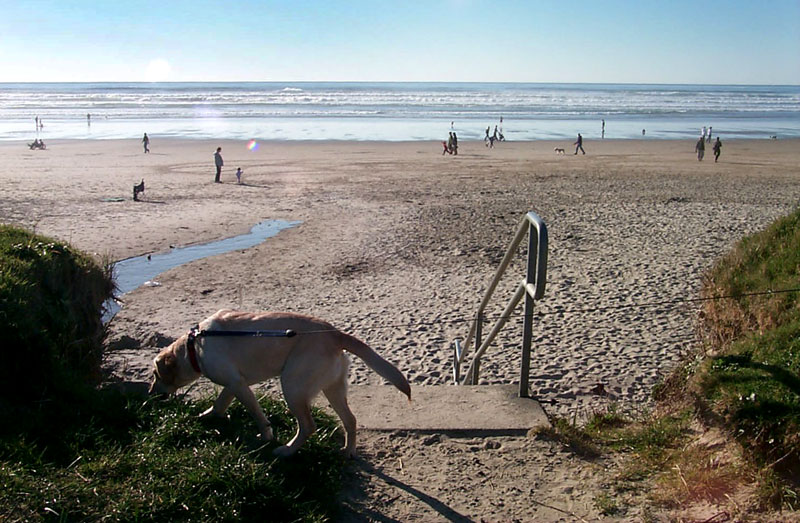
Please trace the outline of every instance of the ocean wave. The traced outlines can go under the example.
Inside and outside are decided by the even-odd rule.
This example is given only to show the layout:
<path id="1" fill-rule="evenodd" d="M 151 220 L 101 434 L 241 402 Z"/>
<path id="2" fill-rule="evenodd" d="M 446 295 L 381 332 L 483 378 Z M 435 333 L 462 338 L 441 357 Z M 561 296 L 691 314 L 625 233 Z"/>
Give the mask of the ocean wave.
<path id="1" fill-rule="evenodd" d="M 567 119 L 609 116 L 625 118 L 659 118 L 675 116 L 750 117 L 800 117 L 800 86 L 690 86 L 551 84 L 385 84 L 363 83 L 257 83 L 99 84 L 0 84 L 0 119 L 23 120 L 38 115 L 44 118 L 84 118 L 88 112 L 99 118 L 119 119 L 192 118 L 203 117 L 226 118 L 396 118 L 411 119 L 442 118 L 495 119 L 503 114 L 520 119 Z"/>

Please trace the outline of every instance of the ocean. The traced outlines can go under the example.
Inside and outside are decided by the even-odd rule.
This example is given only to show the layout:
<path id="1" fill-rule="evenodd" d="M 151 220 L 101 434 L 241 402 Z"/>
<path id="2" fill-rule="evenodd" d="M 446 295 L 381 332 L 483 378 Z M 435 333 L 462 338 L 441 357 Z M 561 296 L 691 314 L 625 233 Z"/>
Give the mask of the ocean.
<path id="1" fill-rule="evenodd" d="M 693 139 L 708 125 L 723 139 L 800 137 L 800 86 L 466 83 L 401 83 L 247 82 L 229 83 L 0 83 L 0 141 L 29 140 L 38 135 L 43 139 L 104 139 L 141 138 L 146 131 L 153 141 L 160 137 L 256 140 L 374 140 L 409 141 L 446 139 L 452 129 L 462 140 L 481 139 L 497 125 L 507 140 L 574 139 L 579 132 L 587 139 L 600 139 L 604 119 L 606 139 L 642 138 L 653 139 Z M 38 117 L 44 126 L 37 131 L 34 120 Z"/>

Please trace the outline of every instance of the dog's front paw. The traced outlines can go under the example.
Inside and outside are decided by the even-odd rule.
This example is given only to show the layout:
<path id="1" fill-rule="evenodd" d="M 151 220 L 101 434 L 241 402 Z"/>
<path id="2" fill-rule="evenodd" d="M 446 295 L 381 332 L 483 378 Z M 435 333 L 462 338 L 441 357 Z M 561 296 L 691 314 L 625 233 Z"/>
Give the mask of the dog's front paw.
<path id="1" fill-rule="evenodd" d="M 270 441 L 274 438 L 273 433 L 271 427 L 267 427 L 262 430 L 262 432 L 257 436 L 260 437 L 264 442 L 268 442 Z"/>
<path id="2" fill-rule="evenodd" d="M 287 445 L 283 445 L 273 450 L 273 455 L 280 458 L 287 458 L 293 455 L 294 451 Z"/>
<path id="3" fill-rule="evenodd" d="M 342 456 L 346 458 L 347 459 L 354 459 L 357 457 L 357 453 L 355 449 L 355 448 L 342 447 L 344 448 L 340 449 Z"/>
<path id="4" fill-rule="evenodd" d="M 224 413 L 221 414 L 216 412 L 213 407 L 212 407 L 202 412 L 198 417 L 203 418 L 211 417 L 217 419 L 231 419 L 228 415 Z"/>

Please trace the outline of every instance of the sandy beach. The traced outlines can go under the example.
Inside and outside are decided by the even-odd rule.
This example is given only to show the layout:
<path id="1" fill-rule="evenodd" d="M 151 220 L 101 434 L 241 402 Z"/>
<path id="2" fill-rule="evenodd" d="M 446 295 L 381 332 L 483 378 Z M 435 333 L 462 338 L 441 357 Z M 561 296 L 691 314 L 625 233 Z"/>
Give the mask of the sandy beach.
<path id="1" fill-rule="evenodd" d="M 139 288 L 124 296 L 124 306 L 109 325 L 107 368 L 117 380 L 146 380 L 154 354 L 197 322 L 220 308 L 290 310 L 319 316 L 369 343 L 406 373 L 413 384 L 452 386 L 452 341 L 466 337 L 470 322 L 525 212 L 535 211 L 550 230 L 546 294 L 536 307 L 530 388 L 548 413 L 577 420 L 612 403 L 633 414 L 648 409 L 652 387 L 695 342 L 697 303 L 680 301 L 696 298 L 704 271 L 740 237 L 759 230 L 800 203 L 800 140 L 725 141 L 720 162 L 696 160 L 693 141 L 585 141 L 586 155 L 573 155 L 570 142 L 501 143 L 489 150 L 482 142 L 462 142 L 457 156 L 442 156 L 439 142 L 271 142 L 249 151 L 245 142 L 164 140 L 152 135 L 149 155 L 138 141 L 52 141 L 46 151 L 31 151 L 22 143 L 0 143 L 6 167 L 0 172 L 0 216 L 3 222 L 17 224 L 57 238 L 104 259 L 116 260 L 239 235 L 263 220 L 280 219 L 302 222 L 257 246 L 192 262 L 157 276 L 159 286 Z M 352 520 L 556 520 L 600 517 L 595 500 L 613 463 L 603 460 L 588 463 L 554 443 L 521 437 L 467 438 L 361 432 L 360 454 L 342 497 Z M 481 383 L 515 383 L 520 370 L 521 306 L 482 361 Z M 522 252 L 501 284 L 486 315 L 497 318 L 525 272 Z M 380 384 L 382 379 L 355 360 L 349 378 L 355 384 Z M 213 151 L 220 145 L 225 162 L 221 184 L 214 184 Z M 132 185 L 147 182 L 140 202 L 132 201 Z M 233 175 L 238 166 L 245 172 L 240 186 Z M 556 155 L 553 147 L 566 147 L 567 155 Z"/>
<path id="2" fill-rule="evenodd" d="M 417 384 L 452 384 L 452 341 L 466 337 L 470 321 L 524 213 L 533 210 L 549 228 L 549 259 L 546 296 L 537 303 L 530 390 L 550 412 L 577 417 L 612 401 L 635 411 L 647 407 L 651 388 L 694 342 L 695 304 L 651 305 L 655 302 L 696 298 L 703 272 L 741 236 L 758 230 L 800 202 L 800 148 L 797 141 L 725 141 L 719 164 L 710 153 L 699 163 L 693 153 L 694 141 L 586 141 L 587 155 L 573 155 L 569 142 L 502 143 L 490 150 L 481 142 L 462 142 L 458 156 L 441 156 L 441 144 L 430 142 L 268 142 L 251 152 L 244 143 L 152 139 L 148 155 L 137 141 L 55 141 L 44 151 L 31 151 L 22 143 L 0 144 L 6 165 L 0 175 L 2 220 L 64 240 L 101 258 L 116 260 L 234 236 L 264 220 L 281 219 L 302 222 L 255 247 L 193 262 L 159 275 L 157 287 L 142 287 L 124 296 L 124 307 L 109 326 L 109 364 L 119 377 L 144 380 L 153 354 L 196 322 L 220 308 L 288 310 L 317 315 L 362 338 L 393 361 Z M 519 375 L 522 306 L 482 361 L 481 383 L 514 383 Z M 522 252 L 501 284 L 487 314 L 498 317 L 525 270 Z M 380 383 L 380 378 L 355 361 L 351 373 L 351 383 Z M 220 145 L 225 162 L 221 184 L 213 183 L 213 151 Z M 144 178 L 147 189 L 140 202 L 131 201 L 132 186 Z M 233 175 L 238 166 L 245 172 L 240 186 Z M 567 155 L 556 155 L 553 147 L 566 147 Z M 607 395 L 595 394 L 600 383 Z"/>

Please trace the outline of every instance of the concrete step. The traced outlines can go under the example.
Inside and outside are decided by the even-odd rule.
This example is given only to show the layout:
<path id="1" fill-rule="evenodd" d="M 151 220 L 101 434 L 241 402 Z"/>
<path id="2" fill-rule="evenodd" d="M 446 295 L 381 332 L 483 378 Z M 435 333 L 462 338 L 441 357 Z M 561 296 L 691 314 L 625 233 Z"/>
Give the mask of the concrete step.
<path id="1" fill-rule="evenodd" d="M 459 386 L 454 385 L 412 386 L 412 402 L 408 401 L 401 392 L 389 385 L 365 386 L 349 386 L 348 402 L 357 419 L 359 428 L 384 431 L 403 430 L 429 432 L 463 431 L 502 435 L 524 434 L 534 427 L 549 427 L 550 423 L 539 402 L 534 399 L 517 397 L 518 387 L 514 385 L 493 385 Z M 329 408 L 323 395 L 319 397 L 319 405 Z"/>

